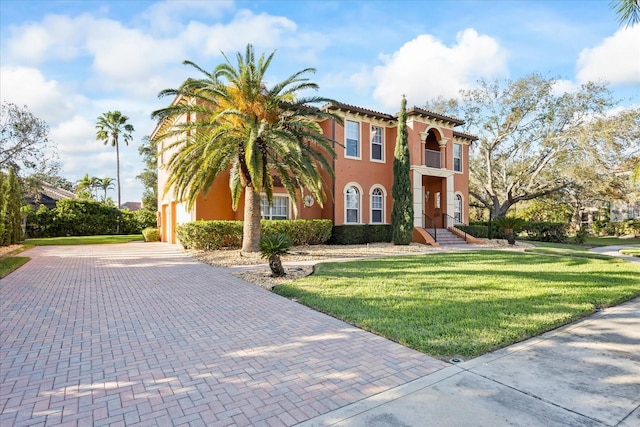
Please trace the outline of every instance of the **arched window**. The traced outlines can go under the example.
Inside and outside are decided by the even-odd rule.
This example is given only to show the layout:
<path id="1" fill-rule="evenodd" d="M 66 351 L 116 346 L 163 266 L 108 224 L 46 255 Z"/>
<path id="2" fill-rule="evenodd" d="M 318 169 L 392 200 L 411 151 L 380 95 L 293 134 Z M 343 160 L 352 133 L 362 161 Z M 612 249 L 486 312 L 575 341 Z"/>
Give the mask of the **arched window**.
<path id="1" fill-rule="evenodd" d="M 383 190 L 379 187 L 374 187 L 370 194 L 371 200 L 370 204 L 371 208 L 371 216 L 370 223 L 384 223 L 384 204 L 385 196 Z"/>
<path id="2" fill-rule="evenodd" d="M 360 194 L 359 189 L 355 186 L 349 186 L 345 192 L 346 223 L 360 223 Z"/>
<path id="3" fill-rule="evenodd" d="M 455 220 L 459 223 L 463 223 L 463 202 L 462 197 L 459 193 L 455 195 L 454 204 L 454 216 Z"/>

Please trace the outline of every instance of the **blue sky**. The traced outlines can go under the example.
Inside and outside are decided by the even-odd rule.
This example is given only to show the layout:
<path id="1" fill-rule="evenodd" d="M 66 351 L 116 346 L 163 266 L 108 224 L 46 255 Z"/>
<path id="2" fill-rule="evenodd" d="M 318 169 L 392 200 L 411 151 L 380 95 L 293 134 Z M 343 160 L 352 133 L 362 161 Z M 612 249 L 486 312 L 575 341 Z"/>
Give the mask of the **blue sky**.
<path id="1" fill-rule="evenodd" d="M 277 51 L 267 80 L 276 82 L 301 69 L 314 66 L 321 96 L 392 113 L 396 111 L 402 94 L 406 94 L 410 105 L 421 105 L 434 96 L 456 97 L 460 89 L 472 88 L 478 78 L 517 78 L 536 72 L 558 78 L 558 90 L 570 90 L 589 80 L 606 80 L 623 106 L 640 105 L 640 25 L 620 29 L 607 1 L 317 1 L 185 1 L 163 2 L 129 1 L 0 1 L 0 98 L 25 106 L 48 122 L 62 162 L 62 175 L 73 182 L 85 175 L 115 177 L 115 150 L 95 141 L 95 120 L 101 113 L 117 109 L 129 116 L 136 130 L 133 144 L 121 149 L 123 201 L 140 201 L 143 187 L 134 178 L 143 168 L 137 149 L 143 137 L 151 133 L 154 127 L 149 113 L 171 101 L 157 98 L 159 90 L 176 86 L 195 73 L 180 63 L 187 58 L 209 70 L 222 61 L 221 50 L 232 57 L 249 42 L 262 52 Z"/>

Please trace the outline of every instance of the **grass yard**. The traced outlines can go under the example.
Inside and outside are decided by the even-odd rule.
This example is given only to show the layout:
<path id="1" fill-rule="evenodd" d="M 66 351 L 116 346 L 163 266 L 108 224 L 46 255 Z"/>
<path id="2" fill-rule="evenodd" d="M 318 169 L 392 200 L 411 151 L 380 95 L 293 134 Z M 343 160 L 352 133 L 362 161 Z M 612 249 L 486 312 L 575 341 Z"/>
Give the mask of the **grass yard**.
<path id="1" fill-rule="evenodd" d="M 589 248 L 581 245 L 571 244 L 565 244 L 545 242 L 529 241 L 529 243 L 535 246 L 534 248 L 527 248 L 525 251 L 529 253 L 533 253 L 546 255 L 567 256 L 583 258 L 587 258 L 607 260 L 611 258 L 610 256 L 596 253 L 590 251 Z"/>
<path id="2" fill-rule="evenodd" d="M 4 278 L 9 274 L 17 269 L 31 259 L 28 257 L 11 256 L 7 256 L 0 258 L 0 279 Z"/>
<path id="3" fill-rule="evenodd" d="M 622 245 L 631 245 L 640 244 L 640 238 L 622 238 L 611 236 L 598 237 L 594 236 L 588 236 L 586 239 L 584 244 L 588 246 L 599 246 Z"/>
<path id="4" fill-rule="evenodd" d="M 78 236 L 66 237 L 44 238 L 27 239 L 24 243 L 38 246 L 63 245 L 77 245 L 100 244 L 123 243 L 134 241 L 140 241 L 144 240 L 142 234 L 134 234 L 132 235 L 114 235 L 92 236 Z"/>
<path id="5" fill-rule="evenodd" d="M 620 250 L 620 252 L 626 255 L 630 255 L 636 257 L 640 257 L 640 247 L 635 247 L 633 248 L 629 248 Z"/>
<path id="6" fill-rule="evenodd" d="M 274 288 L 275 293 L 288 297 L 296 297 L 301 303 L 428 354 L 441 358 L 460 357 L 474 357 L 536 335 L 592 313 L 595 307 L 615 305 L 640 294 L 640 266 L 616 259 L 599 259 L 499 251 L 470 251 L 466 252 L 388 258 L 340 263 L 319 264 L 312 276 Z"/>

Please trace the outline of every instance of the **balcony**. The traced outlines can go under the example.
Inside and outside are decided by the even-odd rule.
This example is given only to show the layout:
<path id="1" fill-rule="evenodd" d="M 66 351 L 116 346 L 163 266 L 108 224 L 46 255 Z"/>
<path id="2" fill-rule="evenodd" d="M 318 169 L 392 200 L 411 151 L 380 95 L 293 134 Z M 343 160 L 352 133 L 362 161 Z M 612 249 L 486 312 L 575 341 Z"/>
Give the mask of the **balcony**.
<path id="1" fill-rule="evenodd" d="M 437 168 L 440 169 L 441 167 L 441 155 L 440 151 L 425 149 L 425 166 L 433 168 Z"/>

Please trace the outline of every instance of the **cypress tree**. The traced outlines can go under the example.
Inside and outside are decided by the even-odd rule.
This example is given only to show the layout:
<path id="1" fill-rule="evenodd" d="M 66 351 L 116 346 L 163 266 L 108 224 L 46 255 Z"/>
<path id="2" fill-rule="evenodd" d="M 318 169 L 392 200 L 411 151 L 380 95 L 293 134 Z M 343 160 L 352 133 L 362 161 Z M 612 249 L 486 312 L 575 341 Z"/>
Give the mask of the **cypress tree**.
<path id="1" fill-rule="evenodd" d="M 6 197 L 7 192 L 5 175 L 4 172 L 0 171 L 0 246 L 4 245 L 5 216 L 5 210 L 4 201 Z"/>
<path id="2" fill-rule="evenodd" d="M 394 154 L 394 162 L 393 166 L 394 180 L 392 189 L 393 207 L 391 216 L 392 228 L 392 239 L 394 244 L 399 245 L 407 245 L 412 241 L 414 213 L 413 207 L 411 183 L 410 178 L 410 156 L 408 144 L 408 133 L 406 127 L 406 99 L 403 95 L 400 111 L 398 117 L 398 124 L 397 139 Z"/>
<path id="3" fill-rule="evenodd" d="M 21 196 L 20 184 L 16 173 L 14 169 L 10 167 L 5 186 L 5 194 L 3 214 L 4 214 L 4 224 L 3 245 L 10 245 L 18 243 L 22 240 L 21 219 L 21 210 L 20 212 L 22 194 Z"/>

